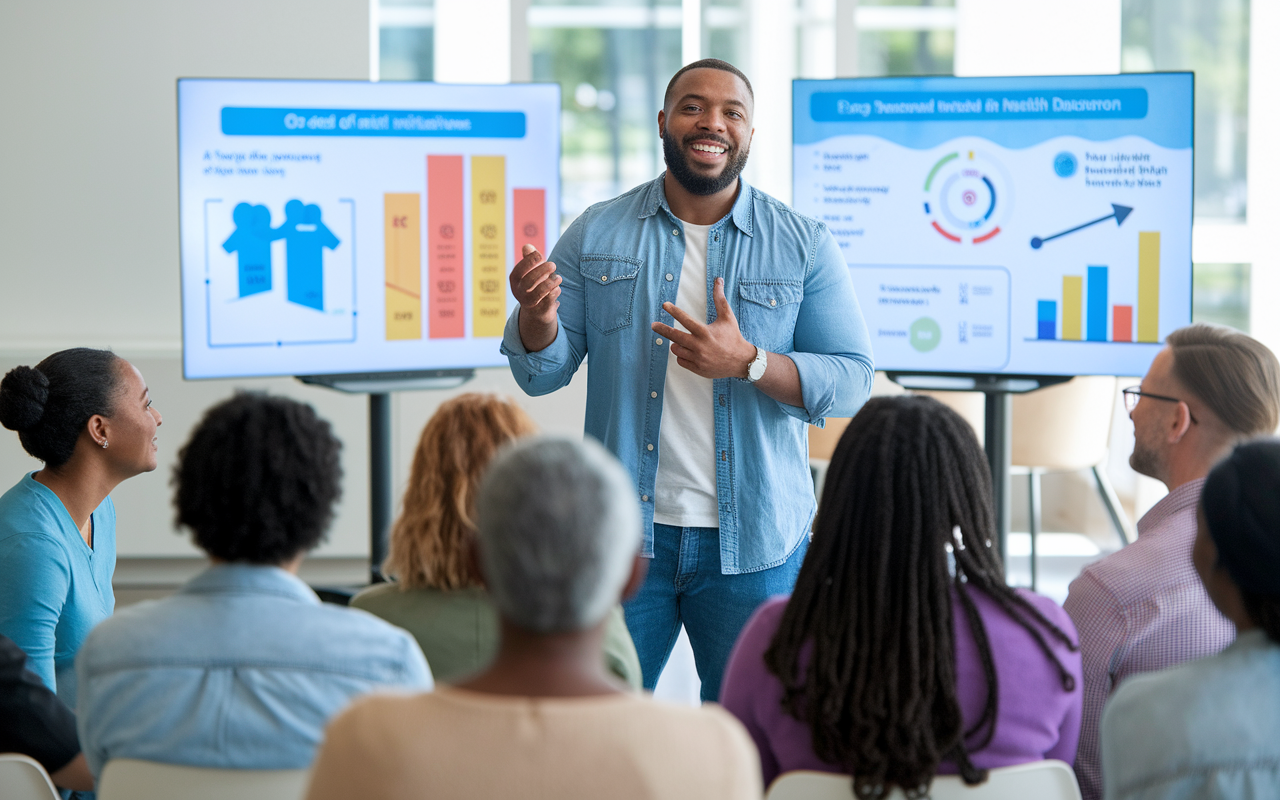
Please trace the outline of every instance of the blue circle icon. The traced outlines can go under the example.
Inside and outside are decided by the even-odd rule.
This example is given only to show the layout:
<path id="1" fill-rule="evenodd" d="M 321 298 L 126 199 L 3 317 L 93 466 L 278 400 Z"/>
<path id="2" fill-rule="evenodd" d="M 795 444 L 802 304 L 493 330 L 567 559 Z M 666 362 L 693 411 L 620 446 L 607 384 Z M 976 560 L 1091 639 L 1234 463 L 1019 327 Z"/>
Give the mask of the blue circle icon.
<path id="1" fill-rule="evenodd" d="M 1060 177 L 1067 178 L 1075 174 L 1077 167 L 1077 160 L 1070 152 L 1061 152 L 1055 157 L 1053 165 L 1055 173 Z"/>

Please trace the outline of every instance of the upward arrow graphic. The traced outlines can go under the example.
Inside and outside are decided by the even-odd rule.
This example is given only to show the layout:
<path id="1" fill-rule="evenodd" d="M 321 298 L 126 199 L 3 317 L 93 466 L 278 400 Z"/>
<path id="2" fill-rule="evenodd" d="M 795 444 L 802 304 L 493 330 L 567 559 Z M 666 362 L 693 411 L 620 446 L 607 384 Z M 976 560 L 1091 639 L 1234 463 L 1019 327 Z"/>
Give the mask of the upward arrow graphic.
<path id="1" fill-rule="evenodd" d="M 1033 249 L 1039 249 L 1047 242 L 1107 220 L 1114 218 L 1118 226 L 1122 224 L 1127 217 L 1133 211 L 1132 207 L 1115 204 L 1111 204 L 1113 213 L 1047 237 L 1032 237 L 1030 244 Z"/>

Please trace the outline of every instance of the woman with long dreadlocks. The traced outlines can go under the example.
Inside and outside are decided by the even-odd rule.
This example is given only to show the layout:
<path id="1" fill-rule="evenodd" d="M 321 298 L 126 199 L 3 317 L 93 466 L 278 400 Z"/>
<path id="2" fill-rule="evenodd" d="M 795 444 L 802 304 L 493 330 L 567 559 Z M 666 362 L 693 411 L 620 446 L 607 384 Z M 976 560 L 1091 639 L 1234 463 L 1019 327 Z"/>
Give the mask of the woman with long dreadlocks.
<path id="1" fill-rule="evenodd" d="M 1081 717 L 1081 663 L 1074 626 L 1060 607 L 1045 597 L 1008 587 L 992 540 L 995 530 L 990 471 L 972 429 L 953 410 L 927 397 L 902 396 L 871 399 L 851 422 L 831 461 L 809 550 L 791 598 L 776 598 L 760 607 L 741 634 L 727 668 L 720 702 L 746 725 L 760 750 L 765 783 L 789 769 L 812 769 L 852 774 L 857 797 L 881 797 L 896 785 L 912 797 L 925 796 L 934 774 L 960 774 L 969 785 L 985 781 L 986 769 L 1048 758 L 1074 760 Z"/>

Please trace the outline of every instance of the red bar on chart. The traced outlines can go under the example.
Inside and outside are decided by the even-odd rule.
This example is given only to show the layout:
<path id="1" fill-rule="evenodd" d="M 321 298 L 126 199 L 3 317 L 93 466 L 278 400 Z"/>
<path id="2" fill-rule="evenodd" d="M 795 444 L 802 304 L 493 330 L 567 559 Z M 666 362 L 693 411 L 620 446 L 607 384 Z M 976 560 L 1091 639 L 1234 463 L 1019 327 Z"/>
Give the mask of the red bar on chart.
<path id="1" fill-rule="evenodd" d="M 513 195 L 514 264 L 523 258 L 522 249 L 524 244 L 532 244 L 544 257 L 550 257 L 546 250 L 545 222 L 546 218 L 545 189 L 528 189 L 514 188 Z"/>
<path id="2" fill-rule="evenodd" d="M 427 155 L 428 233 L 428 306 L 429 338 L 463 338 L 465 333 L 463 156 L 459 155 Z"/>
<path id="3" fill-rule="evenodd" d="M 1112 342 L 1132 342 L 1133 307 L 1129 305 L 1113 305 Z"/>

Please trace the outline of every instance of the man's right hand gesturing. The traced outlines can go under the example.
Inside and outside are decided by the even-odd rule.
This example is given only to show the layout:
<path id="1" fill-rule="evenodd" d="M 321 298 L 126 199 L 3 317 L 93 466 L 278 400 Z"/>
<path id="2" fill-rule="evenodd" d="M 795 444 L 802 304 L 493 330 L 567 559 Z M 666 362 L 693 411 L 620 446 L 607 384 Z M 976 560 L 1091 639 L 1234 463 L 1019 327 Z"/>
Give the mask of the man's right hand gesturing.
<path id="1" fill-rule="evenodd" d="M 558 329 L 557 311 L 559 304 L 561 277 L 556 274 L 556 265 L 548 260 L 530 244 L 525 244 L 522 249 L 523 257 L 510 272 L 510 284 L 512 292 L 520 305 L 519 326 L 522 343 L 527 352 L 539 352 L 555 340 Z"/>

